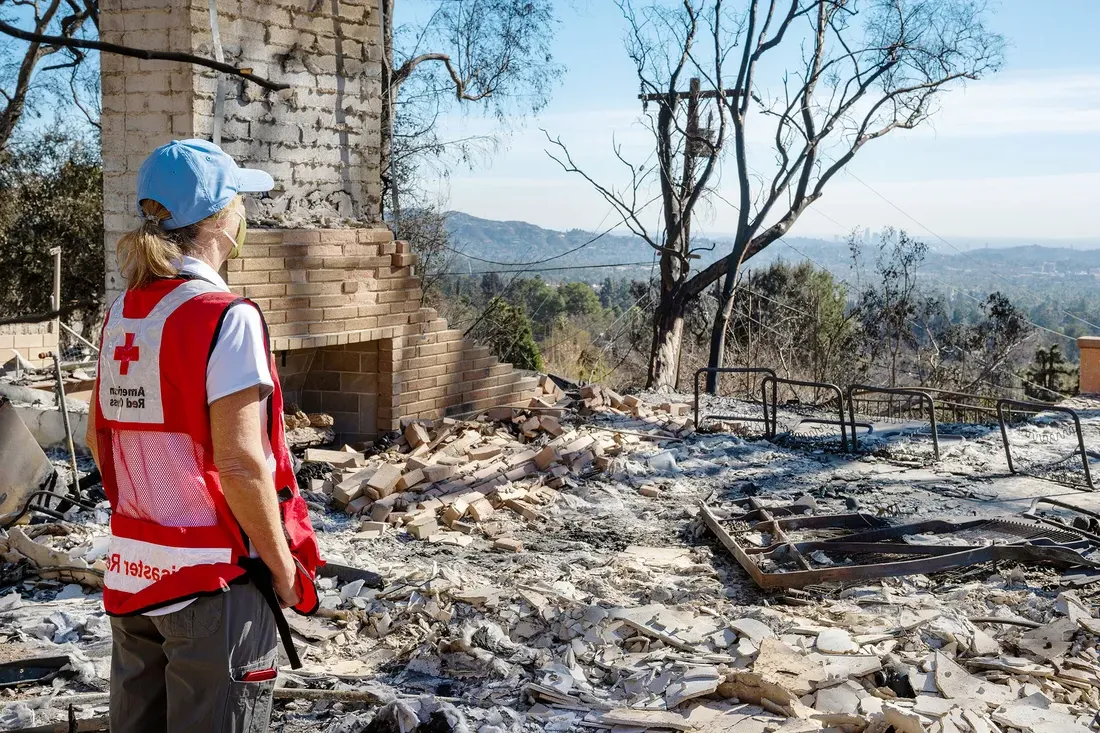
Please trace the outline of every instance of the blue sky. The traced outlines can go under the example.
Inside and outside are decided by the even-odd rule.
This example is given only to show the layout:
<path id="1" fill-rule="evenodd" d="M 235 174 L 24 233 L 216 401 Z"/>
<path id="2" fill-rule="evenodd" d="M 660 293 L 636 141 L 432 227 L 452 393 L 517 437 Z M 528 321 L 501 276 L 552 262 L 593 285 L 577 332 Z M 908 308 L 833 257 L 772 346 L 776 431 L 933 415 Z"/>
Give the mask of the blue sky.
<path id="1" fill-rule="evenodd" d="M 990 21 L 1009 43 L 1003 71 L 945 96 L 941 111 L 926 129 L 898 132 L 866 146 L 851 167 L 853 173 L 927 228 L 947 238 L 1100 239 L 1100 223 L 1094 213 L 1100 192 L 1100 46 L 1095 38 L 1100 25 L 1100 3 L 1095 0 L 1001 0 Z M 524 220 L 551 228 L 597 228 L 612 223 L 606 204 L 578 177 L 567 175 L 547 156 L 542 127 L 568 144 L 575 158 L 603 182 L 622 183 L 625 178 L 609 157 L 613 136 L 638 160 L 645 157 L 651 137 L 635 122 L 640 114 L 635 73 L 622 47 L 624 24 L 611 0 L 578 0 L 562 6 L 555 55 L 568 69 L 548 108 L 502 137 L 502 150 L 472 171 L 460 170 L 439 186 L 439 196 L 452 208 L 488 218 Z M 793 233 L 833 237 L 858 226 L 875 229 L 891 225 L 928 235 L 927 231 L 882 200 L 855 179 L 844 174 L 833 181 L 820 202 L 804 215 Z M 732 231 L 735 212 L 719 202 L 708 210 L 699 228 L 712 234 Z M 450 134 L 492 132 L 494 125 L 478 115 L 457 113 L 446 120 Z M 732 187 L 722 187 L 722 194 L 733 195 Z M 732 161 L 726 178 L 733 179 Z"/>

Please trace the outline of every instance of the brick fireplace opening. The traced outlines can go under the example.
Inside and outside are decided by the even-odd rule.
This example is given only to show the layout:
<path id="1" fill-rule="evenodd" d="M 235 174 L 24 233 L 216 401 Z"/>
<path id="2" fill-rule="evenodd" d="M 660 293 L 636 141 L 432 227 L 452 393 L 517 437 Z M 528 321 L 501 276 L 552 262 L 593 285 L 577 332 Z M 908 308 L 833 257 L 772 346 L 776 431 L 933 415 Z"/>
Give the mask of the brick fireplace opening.
<path id="1" fill-rule="evenodd" d="M 233 290 L 255 301 L 264 312 L 288 404 L 332 414 L 339 437 L 350 443 L 400 428 L 403 419 L 431 419 L 530 400 L 536 383 L 449 327 L 433 309 L 422 307 L 421 284 L 415 273 L 416 256 L 376 219 L 379 197 L 380 34 L 377 5 L 359 0 L 344 0 L 312 5 L 281 0 L 218 0 L 217 23 L 226 60 L 293 87 L 285 92 L 269 92 L 230 76 L 219 81 L 210 70 L 169 62 L 147 62 L 105 54 L 102 59 L 105 240 L 108 298 L 125 288 L 113 253 L 118 236 L 137 225 L 135 191 L 137 169 L 151 149 L 170 140 L 187 137 L 214 138 L 242 165 L 266 169 L 276 180 L 276 188 L 266 199 L 248 198 L 250 229 L 242 258 L 229 262 L 223 274 Z M 104 41 L 213 56 L 209 3 L 168 0 L 103 0 L 101 34 Z"/>
<path id="2" fill-rule="evenodd" d="M 337 431 L 344 440 L 364 440 L 400 427 L 401 418 L 428 419 L 480 410 L 491 406 L 527 402 L 534 393 L 536 379 L 524 376 L 449 326 L 432 308 L 422 307 L 421 283 L 414 273 L 416 257 L 385 228 L 250 231 L 244 258 L 227 263 L 226 281 L 235 290 L 256 301 L 264 312 L 288 402 L 296 402 L 304 411 L 331 413 Z"/>

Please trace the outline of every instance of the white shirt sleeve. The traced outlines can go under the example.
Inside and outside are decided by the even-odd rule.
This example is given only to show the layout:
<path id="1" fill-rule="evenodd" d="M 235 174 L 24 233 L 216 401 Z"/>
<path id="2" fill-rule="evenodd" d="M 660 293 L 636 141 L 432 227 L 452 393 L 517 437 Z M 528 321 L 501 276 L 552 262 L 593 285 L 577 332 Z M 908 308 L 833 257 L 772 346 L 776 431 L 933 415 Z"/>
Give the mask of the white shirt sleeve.
<path id="1" fill-rule="evenodd" d="M 256 308 L 246 303 L 240 303 L 230 307 L 224 317 L 220 334 L 208 361 L 206 377 L 207 400 L 209 404 L 221 398 L 251 387 L 260 386 L 261 400 L 268 398 L 273 390 L 273 382 L 269 366 L 269 354 L 260 315 Z"/>

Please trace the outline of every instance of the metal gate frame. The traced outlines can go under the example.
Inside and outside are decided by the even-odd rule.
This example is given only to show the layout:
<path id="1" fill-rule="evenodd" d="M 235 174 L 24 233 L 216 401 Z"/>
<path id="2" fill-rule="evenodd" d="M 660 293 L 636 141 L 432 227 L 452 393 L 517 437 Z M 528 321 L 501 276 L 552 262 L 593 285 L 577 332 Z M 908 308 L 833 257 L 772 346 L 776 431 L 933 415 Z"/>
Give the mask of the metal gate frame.
<path id="1" fill-rule="evenodd" d="M 798 380 L 777 377 L 773 374 L 765 377 L 761 386 L 765 396 L 764 408 L 766 419 L 768 415 L 767 386 L 771 383 L 771 409 L 770 422 L 766 421 L 769 438 L 775 438 L 777 427 L 777 388 L 779 384 L 795 386 L 813 387 L 833 391 L 838 401 L 839 421 L 835 421 L 819 418 L 807 418 L 802 422 L 830 425 L 839 425 L 841 430 L 841 451 L 848 451 L 848 445 L 845 414 L 845 400 L 844 395 L 840 387 L 832 383 Z M 853 424 L 852 430 L 854 435 L 855 428 Z"/>
<path id="2" fill-rule="evenodd" d="M 1019 411 L 1032 411 L 1037 414 L 1043 412 L 1057 412 L 1069 415 L 1073 420 L 1086 481 L 1089 491 L 1095 491 L 1084 440 L 1079 416 L 1075 410 L 1067 407 L 1038 402 L 1023 401 L 1004 398 L 997 401 L 997 412 L 1002 441 L 1010 472 L 1014 474 L 1021 473 L 1016 470 L 1011 453 L 1004 414 L 1004 408 L 1023 408 Z"/>
<path id="3" fill-rule="evenodd" d="M 847 392 L 849 413 L 852 430 L 853 449 L 858 449 L 858 441 L 855 428 L 856 423 L 855 418 L 854 398 L 856 392 L 867 394 L 894 394 L 913 397 L 917 398 L 926 403 L 928 409 L 935 460 L 940 461 L 940 454 L 937 423 L 935 412 L 935 401 L 930 394 L 919 389 L 903 388 L 878 387 L 868 385 L 854 384 L 849 386 Z"/>
<path id="4" fill-rule="evenodd" d="M 705 373 L 717 373 L 764 374 L 771 377 L 777 377 L 774 369 L 763 367 L 704 367 L 697 370 L 694 375 L 694 423 L 697 430 L 700 426 L 700 376 Z M 764 414 L 763 418 L 720 415 L 704 415 L 702 419 L 712 418 L 717 419 L 750 421 L 764 423 L 765 429 L 765 434 L 770 434 L 766 394 L 763 389 L 764 386 L 762 382 L 762 406 Z"/>

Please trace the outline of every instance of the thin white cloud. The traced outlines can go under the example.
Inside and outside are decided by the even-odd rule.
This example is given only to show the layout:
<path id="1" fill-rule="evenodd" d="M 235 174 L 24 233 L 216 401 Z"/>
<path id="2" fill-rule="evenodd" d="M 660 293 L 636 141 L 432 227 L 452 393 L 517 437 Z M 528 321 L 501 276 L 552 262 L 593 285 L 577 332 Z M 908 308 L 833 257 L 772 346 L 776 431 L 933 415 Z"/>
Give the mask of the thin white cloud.
<path id="1" fill-rule="evenodd" d="M 1100 191 L 1100 172 L 1091 173 L 896 182 L 867 182 L 879 193 L 902 209 L 902 213 L 857 181 L 845 176 L 838 179 L 814 208 L 834 219 L 841 226 L 809 213 L 802 218 L 799 229 L 804 233 L 815 232 L 838 234 L 853 227 L 879 228 L 890 226 L 906 229 L 935 244 L 935 240 L 925 227 L 950 240 L 951 236 L 1053 239 L 1097 238 L 1100 234 L 1100 222 L 1091 213 L 1096 191 Z"/>
<path id="2" fill-rule="evenodd" d="M 1100 132 L 1100 72 L 1068 73 L 1064 70 L 1050 70 L 981 80 L 946 94 L 941 98 L 941 109 L 932 123 L 923 129 L 939 136 L 962 137 L 984 137 L 1029 134 L 1079 134 Z"/>

